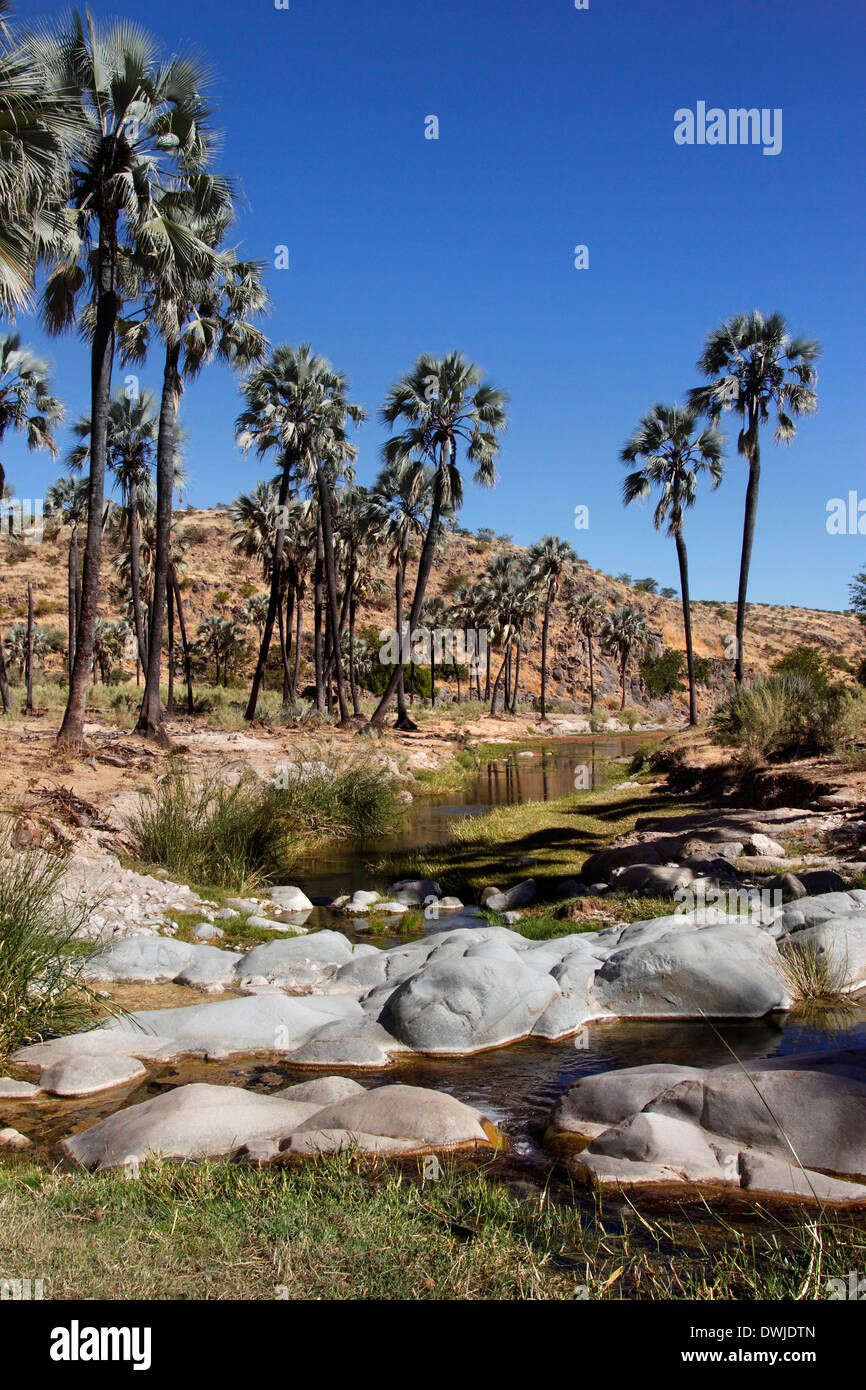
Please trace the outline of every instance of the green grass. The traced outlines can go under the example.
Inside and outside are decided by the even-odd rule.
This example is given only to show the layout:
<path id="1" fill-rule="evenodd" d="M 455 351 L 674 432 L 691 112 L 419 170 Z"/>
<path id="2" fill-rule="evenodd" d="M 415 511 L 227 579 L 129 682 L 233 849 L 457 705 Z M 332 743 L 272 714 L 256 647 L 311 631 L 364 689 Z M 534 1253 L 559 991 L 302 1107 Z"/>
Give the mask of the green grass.
<path id="1" fill-rule="evenodd" d="M 323 840 L 383 833 L 397 821 L 399 811 L 389 775 L 367 759 L 338 759 L 334 756 L 288 778 L 284 785 L 261 782 L 251 774 L 233 783 L 224 782 L 213 768 L 198 769 L 177 758 L 153 791 L 147 791 L 130 823 L 134 854 L 141 861 L 160 865 L 187 883 L 212 883 L 241 892 L 250 892 L 289 870 L 303 852 Z"/>
<path id="2" fill-rule="evenodd" d="M 0 1264 L 6 1277 L 44 1278 L 47 1299 L 305 1299 L 354 1300 L 793 1299 L 827 1297 L 827 1280 L 864 1267 L 864 1232 L 854 1219 L 769 1215 L 742 1228 L 698 1203 L 683 1215 L 645 1218 L 629 1206 L 576 1202 L 568 1186 L 520 1197 L 475 1165 L 444 1163 L 439 1181 L 422 1183 L 415 1169 L 344 1155 L 261 1171 L 224 1164 L 144 1165 L 137 1179 L 52 1172 L 21 1161 L 0 1165 Z"/>
<path id="3" fill-rule="evenodd" d="M 17 1046 L 48 1031 L 69 1032 L 82 1025 L 88 1017 L 92 993 L 79 979 L 82 953 L 75 934 L 88 917 L 91 905 L 87 901 L 69 902 L 58 898 L 58 888 L 65 869 L 65 858 L 40 851 L 15 848 L 8 825 L 0 829 L 0 1059 Z"/>

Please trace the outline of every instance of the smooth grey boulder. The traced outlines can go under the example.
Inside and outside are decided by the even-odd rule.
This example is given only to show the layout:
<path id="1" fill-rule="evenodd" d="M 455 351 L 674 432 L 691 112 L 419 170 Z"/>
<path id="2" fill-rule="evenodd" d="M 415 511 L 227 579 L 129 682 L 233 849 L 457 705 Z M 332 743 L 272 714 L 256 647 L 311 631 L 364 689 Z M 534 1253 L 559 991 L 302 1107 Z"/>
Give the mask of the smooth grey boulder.
<path id="1" fill-rule="evenodd" d="M 159 983 L 171 981 L 195 959 L 197 947 L 175 939 L 160 937 L 132 937 L 115 941 L 88 957 L 82 969 L 82 978 L 90 983 L 133 982 Z"/>
<path id="2" fill-rule="evenodd" d="M 694 1125 L 672 1116 L 645 1112 L 636 1114 L 594 1139 L 580 1155 L 583 1165 L 590 1171 L 603 1175 L 607 1167 L 606 1159 L 624 1159 L 636 1164 L 649 1165 L 655 1170 L 649 1181 L 680 1180 L 701 1183 L 732 1182 L 737 1179 L 736 1146 L 715 1141 Z M 734 1159 L 725 1166 L 725 1158 Z"/>
<path id="3" fill-rule="evenodd" d="M 586 1021 L 598 1016 L 598 1008 L 591 998 L 591 988 L 599 963 L 595 958 L 574 952 L 561 963 L 554 966 L 551 972 L 559 991 L 532 1027 L 533 1036 L 554 1040 L 571 1035 L 579 1030 Z"/>
<path id="4" fill-rule="evenodd" d="M 36 1084 L 23 1080 L 19 1080 L 8 1077 L 0 1077 L 0 1099 L 15 1100 L 27 1100 L 37 1095 L 40 1089 Z"/>
<path id="5" fill-rule="evenodd" d="M 199 941 L 206 942 L 216 939 L 224 938 L 225 933 L 223 929 L 210 922 L 202 922 L 193 929 L 193 934 Z"/>
<path id="6" fill-rule="evenodd" d="M 61 1097 L 83 1097 L 136 1082 L 146 1077 L 148 1071 L 137 1059 L 126 1056 L 91 1056 L 71 1057 L 56 1062 L 41 1072 L 40 1088 L 50 1094 Z"/>
<path id="7" fill-rule="evenodd" d="M 519 883 L 503 892 L 495 893 L 489 896 L 484 904 L 489 910 L 499 912 L 513 909 L 529 905 L 534 901 L 537 890 L 536 880 L 530 878 Z"/>
<path id="8" fill-rule="evenodd" d="M 397 988 L 389 1000 L 381 1020 L 392 1035 L 419 1051 L 437 1053 L 471 1052 L 508 1043 L 528 1035 L 538 1019 L 559 991 L 553 978 L 532 970 L 518 961 L 459 957 L 431 962 Z"/>
<path id="9" fill-rule="evenodd" d="M 253 899 L 240 897 L 231 897 L 224 900 L 225 907 L 234 911 L 236 915 L 257 914 L 260 910 L 260 904 Z M 214 915 L 219 917 L 219 912 Z"/>
<path id="10" fill-rule="evenodd" d="M 489 1144 L 490 1138 L 482 1123 L 483 1115 L 444 1091 L 390 1083 L 338 1101 L 324 1108 L 294 1128 L 295 1135 L 314 1130 L 337 1130 L 379 1135 L 389 1138 L 413 1141 L 414 1146 L 438 1147 L 468 1143 Z"/>
<path id="11" fill-rule="evenodd" d="M 609 882 L 614 870 L 634 865 L 657 865 L 662 863 L 660 853 L 649 844 L 635 844 L 603 849 L 588 857 L 581 868 L 581 877 L 584 883 Z"/>
<path id="12" fill-rule="evenodd" d="M 646 896 L 668 897 L 674 895 L 678 890 L 689 886 L 695 879 L 694 871 L 685 866 L 673 866 L 649 864 L 636 864 L 613 872 L 610 883 L 619 891 L 639 893 Z"/>
<path id="13" fill-rule="evenodd" d="M 672 931 L 645 945 L 617 949 L 604 961 L 595 977 L 592 993 L 602 1008 L 621 1017 L 737 1017 L 756 1018 L 791 1005 L 792 995 L 780 977 L 777 948 L 772 938 L 755 926 L 718 926 Z"/>
<path id="14" fill-rule="evenodd" d="M 813 953 L 826 970 L 831 987 L 846 992 L 856 992 L 866 987 L 866 912 L 828 919 L 797 931 L 785 939 L 787 948 L 794 951 Z"/>
<path id="15" fill-rule="evenodd" d="M 746 1071 L 736 1067 L 715 1069 L 701 1079 L 683 1081 L 647 1104 L 646 1110 L 689 1121 L 717 1136 L 732 1139 L 789 1161 L 793 1152 L 805 1167 L 830 1170 L 834 1174 L 866 1179 L 866 1073 L 861 1073 L 862 1079 L 834 1073 L 833 1054 L 828 1054 L 823 1069 L 799 1066 L 797 1056 L 783 1059 L 789 1065 L 772 1068 L 752 1062 Z"/>
<path id="16" fill-rule="evenodd" d="M 442 899 L 442 888 L 438 882 L 425 879 L 407 879 L 393 882 L 388 890 L 389 896 L 408 906 L 424 906 L 431 898 Z"/>
<path id="17" fill-rule="evenodd" d="M 92 1127 L 65 1139 L 61 1145 L 66 1155 L 82 1167 L 98 1170 L 140 1163 L 152 1154 L 171 1159 L 220 1157 L 253 1140 L 276 1138 L 303 1123 L 321 1107 L 313 1103 L 304 1103 L 246 1091 L 236 1087 L 195 1083 L 173 1089 L 153 1099 L 115 1112 Z"/>
<path id="18" fill-rule="evenodd" d="M 781 914 L 780 919 L 783 932 L 792 932 L 835 917 L 844 916 L 862 912 L 865 905 L 858 896 L 859 889 L 848 892 L 832 892 L 805 897 L 787 905 Z"/>
<path id="19" fill-rule="evenodd" d="M 251 977 L 262 977 L 276 981 L 283 977 L 290 977 L 295 966 L 303 960 L 338 966 L 352 960 L 352 945 L 341 932 L 322 930 L 302 939 L 277 940 L 255 947 L 235 962 L 236 977 L 240 980 Z"/>
<path id="20" fill-rule="evenodd" d="M 592 1133 L 590 1126 L 601 1124 L 606 1126 L 619 1124 L 682 1080 L 702 1079 L 707 1073 L 702 1069 L 672 1064 L 648 1064 L 621 1070 L 598 1073 L 581 1078 L 570 1086 L 558 1100 L 552 1111 L 549 1124 L 549 1133 Z"/>
<path id="21" fill-rule="evenodd" d="M 196 947 L 194 959 L 175 976 L 176 983 L 199 988 L 225 988 L 234 982 L 238 958 L 236 953 L 205 945 Z"/>
<path id="22" fill-rule="evenodd" d="M 270 889 L 270 899 L 272 903 L 287 911 L 298 912 L 306 912 L 312 910 L 313 904 L 307 896 L 299 887 L 290 885 L 278 885 Z"/>
<path id="23" fill-rule="evenodd" d="M 359 1083 L 349 1078 L 338 1076 L 326 1076 L 295 1084 L 282 1089 L 274 1093 L 280 1098 L 309 1103 L 317 1103 L 323 1107 L 364 1092 L 365 1088 Z"/>

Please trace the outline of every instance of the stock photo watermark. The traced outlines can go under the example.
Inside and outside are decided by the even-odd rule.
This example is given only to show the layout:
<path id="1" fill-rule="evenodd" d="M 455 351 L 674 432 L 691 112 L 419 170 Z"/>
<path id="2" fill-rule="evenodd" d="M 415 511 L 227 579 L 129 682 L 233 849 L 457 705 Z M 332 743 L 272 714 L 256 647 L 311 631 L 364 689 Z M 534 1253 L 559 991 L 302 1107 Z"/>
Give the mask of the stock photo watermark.
<path id="1" fill-rule="evenodd" d="M 860 499 L 856 490 L 850 490 L 846 499 L 840 498 L 830 498 L 826 504 L 827 519 L 825 524 L 827 533 L 831 535 L 866 535 L 866 498 Z"/>
<path id="2" fill-rule="evenodd" d="M 681 146 L 762 145 L 764 156 L 776 156 L 782 152 L 783 112 L 781 108 L 708 108 L 705 101 L 699 100 L 694 111 L 690 108 L 678 108 L 674 114 L 674 142 Z"/>

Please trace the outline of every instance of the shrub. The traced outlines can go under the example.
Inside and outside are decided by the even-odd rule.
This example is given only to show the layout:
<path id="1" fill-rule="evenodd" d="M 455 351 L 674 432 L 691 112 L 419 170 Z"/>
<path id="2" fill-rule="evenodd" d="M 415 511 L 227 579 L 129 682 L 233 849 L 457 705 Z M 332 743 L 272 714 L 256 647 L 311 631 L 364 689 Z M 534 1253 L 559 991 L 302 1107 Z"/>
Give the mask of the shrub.
<path id="1" fill-rule="evenodd" d="M 663 697 L 685 689 L 682 677 L 685 665 L 685 653 L 679 650 L 666 648 L 662 654 L 655 656 L 648 654 L 644 656 L 639 665 L 640 674 L 649 693 L 656 697 Z"/>
<path id="2" fill-rule="evenodd" d="M 822 686 L 803 676 L 776 673 L 756 680 L 753 685 L 741 689 L 720 707 L 713 720 L 712 731 L 715 741 L 740 748 L 746 761 L 781 760 L 829 751 L 836 740 L 845 701 L 844 693 L 839 687 Z"/>
<path id="3" fill-rule="evenodd" d="M 14 846 L 9 825 L 0 830 L 0 1057 L 24 1043 L 50 1032 L 71 1032 L 87 1020 L 92 993 L 78 979 L 83 958 L 63 953 L 89 914 L 90 906 L 83 900 L 73 904 L 57 892 L 65 866 L 65 858 Z"/>
<path id="4" fill-rule="evenodd" d="M 773 663 L 773 671 L 779 673 L 803 678 L 819 689 L 826 689 L 829 683 L 829 678 L 823 653 L 818 649 L 807 644 L 799 644 Z"/>
<path id="5" fill-rule="evenodd" d="M 247 890 L 287 870 L 307 845 L 318 838 L 376 835 L 391 827 L 398 816 L 396 799 L 387 772 L 363 760 L 348 761 L 335 758 L 305 767 L 285 766 L 273 783 L 261 782 L 251 772 L 230 785 L 210 770 L 199 771 L 176 761 L 154 791 L 145 793 L 130 826 L 136 854 L 145 862 L 161 864 L 187 881 Z"/>

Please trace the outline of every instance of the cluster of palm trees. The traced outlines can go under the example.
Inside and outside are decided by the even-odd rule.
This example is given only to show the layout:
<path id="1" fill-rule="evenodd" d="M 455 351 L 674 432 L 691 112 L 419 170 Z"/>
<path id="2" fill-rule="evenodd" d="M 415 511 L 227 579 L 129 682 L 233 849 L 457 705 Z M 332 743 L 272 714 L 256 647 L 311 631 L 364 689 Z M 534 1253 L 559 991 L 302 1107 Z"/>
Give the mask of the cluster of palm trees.
<path id="1" fill-rule="evenodd" d="M 381 581 L 381 556 L 393 570 L 397 632 L 456 620 L 463 629 L 490 632 L 502 655 L 494 678 L 487 656 L 483 695 L 495 708 L 516 708 L 522 653 L 541 614 L 541 715 L 545 718 L 552 605 L 564 598 L 571 627 L 587 646 L 594 705 L 593 642 L 597 638 L 620 662 L 623 707 L 629 654 L 650 640 L 639 610 L 628 605 L 610 615 L 575 585 L 573 552 L 566 542 L 548 536 L 532 548 L 525 566 L 503 555 L 449 604 L 427 592 L 438 547 L 463 501 L 463 466 L 470 464 L 475 484 L 493 486 L 509 398 L 461 353 L 422 355 L 388 392 L 379 416 L 390 431 L 379 477 L 369 490 L 355 483 L 353 433 L 367 415 L 350 397 L 347 377 L 306 344 L 270 347 L 256 321 L 269 307 L 261 263 L 240 257 L 230 241 L 237 200 L 232 182 L 217 169 L 204 72 L 191 56 L 166 55 L 147 33 L 129 21 L 100 24 L 87 12 L 35 33 L 10 27 L 6 0 L 0 0 L 0 315 L 39 310 L 49 332 L 77 331 L 90 351 L 91 410 L 76 424 L 70 474 L 53 485 L 48 500 L 56 524 L 68 530 L 69 691 L 59 739 L 71 748 L 82 745 L 86 694 L 96 665 L 103 535 L 113 525 L 120 538 L 119 577 L 129 594 L 128 622 L 145 685 L 136 729 L 145 736 L 166 739 L 160 681 L 167 636 L 171 706 L 175 615 L 180 623 L 188 701 L 192 707 L 191 653 L 180 591 L 184 540 L 171 529 L 181 438 L 177 415 L 185 384 L 215 359 L 239 369 L 243 402 L 235 433 L 241 450 L 272 461 L 275 477 L 234 503 L 235 543 L 260 562 L 269 597 L 249 612 L 259 642 L 246 715 L 255 716 L 275 632 L 279 638 L 284 699 L 297 701 L 305 594 L 313 587 L 314 702 L 346 724 L 361 714 L 355 625 L 359 607 Z M 722 468 L 721 414 L 732 410 L 742 418 L 738 447 L 749 468 L 737 611 L 736 676 L 743 680 L 746 597 L 758 499 L 761 428 L 775 412 L 779 442 L 793 438 L 796 418 L 815 409 L 815 343 L 790 337 L 784 318 L 753 313 L 732 319 L 710 334 L 698 365 L 708 382 L 690 393 L 687 407 L 655 405 L 623 449 L 626 503 L 660 490 L 654 521 L 674 536 L 679 560 L 692 720 L 696 705 L 683 516 L 694 502 L 701 472 L 717 487 Z M 22 430 L 30 446 L 57 452 L 55 432 L 65 412 L 51 390 L 47 367 L 11 333 L 0 339 L 0 448 L 7 429 Z M 409 724 L 403 642 L 369 723 L 379 729 L 395 701 L 399 726 Z M 237 648 L 232 618 L 219 618 L 198 634 L 225 682 Z M 111 393 L 115 366 L 136 367 L 158 351 L 163 373 L 158 396 L 141 390 L 133 371 L 123 391 Z M 120 491 L 119 507 L 106 500 L 106 469 Z M 8 709 L 8 686 L 0 641 L 0 699 Z M 406 583 L 410 554 L 418 560 L 411 597 Z M 481 698 L 481 676 L 474 666 L 468 680 Z"/>

